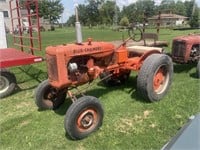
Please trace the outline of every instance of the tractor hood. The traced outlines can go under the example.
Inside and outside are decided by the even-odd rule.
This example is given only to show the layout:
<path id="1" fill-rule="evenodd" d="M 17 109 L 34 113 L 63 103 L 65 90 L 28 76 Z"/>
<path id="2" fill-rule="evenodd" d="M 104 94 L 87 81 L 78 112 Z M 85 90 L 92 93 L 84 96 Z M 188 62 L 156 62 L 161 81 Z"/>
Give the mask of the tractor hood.
<path id="1" fill-rule="evenodd" d="M 190 43 L 200 43 L 200 34 L 194 34 L 196 35 L 192 35 L 180 36 L 176 37 L 172 40 L 177 41 L 186 41 Z"/>
<path id="2" fill-rule="evenodd" d="M 84 42 L 86 43 L 78 44 L 66 44 L 55 46 L 50 46 L 46 48 L 46 53 L 51 55 L 55 55 L 59 54 L 64 55 L 68 57 L 80 56 L 89 55 L 95 58 L 104 57 L 113 53 L 115 48 L 114 45 L 108 42 Z"/>

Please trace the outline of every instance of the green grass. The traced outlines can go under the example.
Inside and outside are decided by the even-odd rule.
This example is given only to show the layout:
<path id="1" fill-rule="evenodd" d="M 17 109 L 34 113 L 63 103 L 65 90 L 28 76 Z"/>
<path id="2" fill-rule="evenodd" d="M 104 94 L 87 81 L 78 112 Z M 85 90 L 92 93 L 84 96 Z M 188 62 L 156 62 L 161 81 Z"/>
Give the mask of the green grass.
<path id="1" fill-rule="evenodd" d="M 118 149 L 160 149 L 170 138 L 174 136 L 183 124 L 187 122 L 188 117 L 200 111 L 199 103 L 200 97 L 200 81 L 195 77 L 196 65 L 179 65 L 175 64 L 173 82 L 169 92 L 160 102 L 154 103 L 149 103 L 143 100 L 136 92 L 136 80 L 135 73 L 132 73 L 128 83 L 122 86 L 109 88 L 105 87 L 100 84 L 95 84 L 88 90 L 88 94 L 98 97 L 104 108 L 105 114 L 102 127 L 96 132 L 84 139 L 79 141 L 73 141 L 69 139 L 64 130 L 64 119 L 65 113 L 70 103 L 69 98 L 57 111 L 39 111 L 34 102 L 34 91 L 37 86 L 42 80 L 46 79 L 46 66 L 44 62 L 36 65 L 12 68 L 11 70 L 16 74 L 18 85 L 19 86 L 14 94 L 0 101 L 0 149 L 5 150 L 49 149 L 47 150 L 62 149 L 85 150 L 90 149 L 107 150 Z M 42 46 L 43 50 L 49 45 L 54 45 L 66 43 L 71 43 L 75 41 L 75 32 L 71 29 L 60 29 L 54 32 L 42 32 Z M 95 40 L 109 41 L 121 39 L 122 33 L 112 31 L 107 29 L 101 30 L 83 28 L 84 41 L 90 36 Z M 160 39 L 171 42 L 172 38 L 178 35 L 187 34 L 193 32 L 198 32 L 197 30 L 181 31 L 166 30 L 161 29 Z M 37 53 L 43 55 L 44 51 Z M 170 46 L 167 50 L 169 52 Z"/>

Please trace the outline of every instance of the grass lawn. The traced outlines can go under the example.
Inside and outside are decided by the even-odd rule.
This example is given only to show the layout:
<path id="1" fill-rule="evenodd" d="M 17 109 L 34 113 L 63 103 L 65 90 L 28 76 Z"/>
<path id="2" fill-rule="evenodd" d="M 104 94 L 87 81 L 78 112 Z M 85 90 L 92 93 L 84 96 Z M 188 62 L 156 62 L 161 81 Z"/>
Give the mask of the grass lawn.
<path id="1" fill-rule="evenodd" d="M 45 62 L 24 67 L 10 68 L 16 75 L 18 86 L 15 93 L 10 96 L 0 100 L 0 149 L 5 150 L 13 150 L 46 149 L 50 150 L 63 149 L 81 150 L 94 149 L 101 150 L 124 149 L 159 149 L 173 136 L 174 136 L 183 124 L 187 122 L 189 116 L 193 115 L 200 111 L 200 81 L 196 77 L 196 65 L 182 65 L 174 64 L 174 73 L 173 82 L 169 92 L 162 100 L 156 103 L 150 103 L 145 101 L 137 94 L 136 87 L 136 74 L 132 73 L 129 81 L 124 85 L 117 87 L 105 87 L 100 84 L 95 84 L 88 90 L 88 94 L 98 97 L 104 108 L 105 113 L 102 127 L 99 130 L 83 140 L 77 141 L 70 140 L 65 133 L 64 126 L 64 119 L 65 113 L 70 104 L 70 100 L 66 98 L 66 102 L 56 111 L 38 111 L 34 101 L 34 90 L 41 81 L 47 79 Z M 58 29 L 54 32 L 42 32 L 42 45 L 43 51 L 36 54 L 44 55 L 45 46 L 52 45 L 62 44 L 67 42 L 71 43 L 75 41 L 75 31 L 71 28 L 69 29 Z M 116 32 L 106 29 L 90 29 L 84 28 L 83 31 L 84 40 L 91 36 L 95 40 L 109 41 L 121 39 L 123 32 Z M 160 35 L 160 39 L 169 41 L 171 43 L 172 38 L 176 36 L 196 32 L 198 30 L 180 31 L 167 30 L 162 29 Z M 169 46 L 166 51 L 171 51 Z M 9 44 L 11 42 L 9 37 Z"/>

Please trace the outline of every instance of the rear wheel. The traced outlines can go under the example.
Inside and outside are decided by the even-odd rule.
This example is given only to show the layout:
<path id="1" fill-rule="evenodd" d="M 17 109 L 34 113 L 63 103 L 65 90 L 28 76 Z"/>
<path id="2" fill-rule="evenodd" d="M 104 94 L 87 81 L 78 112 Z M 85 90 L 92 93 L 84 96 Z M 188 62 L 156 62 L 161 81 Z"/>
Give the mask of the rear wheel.
<path id="1" fill-rule="evenodd" d="M 102 125 L 103 117 L 103 109 L 97 98 L 90 96 L 85 96 L 80 98 L 72 104 L 69 108 L 66 113 L 64 124 L 65 129 L 68 134 L 71 138 L 75 140 L 82 139 L 86 137 L 90 134 L 95 131 Z"/>
<path id="2" fill-rule="evenodd" d="M 168 91 L 171 84 L 173 71 L 173 64 L 170 57 L 166 55 L 162 54 L 152 54 L 151 56 L 147 57 L 147 58 L 144 62 L 139 72 L 137 80 L 137 88 L 141 95 L 146 99 L 151 101 L 152 102 L 157 101 L 161 99 L 165 96 Z"/>
<path id="3" fill-rule="evenodd" d="M 56 89 L 49 84 L 48 80 L 46 80 L 39 84 L 39 85 L 36 90 L 35 97 L 35 102 L 38 107 L 38 108 L 43 109 L 56 109 L 62 104 L 63 104 L 66 97 L 66 91 L 65 89 L 59 90 Z"/>
<path id="4" fill-rule="evenodd" d="M 16 83 L 16 78 L 14 74 L 5 69 L 1 69 L 0 72 L 0 98 L 1 98 L 5 97 L 9 95 L 14 91 L 17 84 Z"/>
<path id="5" fill-rule="evenodd" d="M 199 59 L 197 66 L 197 77 L 200 78 L 200 61 Z"/>

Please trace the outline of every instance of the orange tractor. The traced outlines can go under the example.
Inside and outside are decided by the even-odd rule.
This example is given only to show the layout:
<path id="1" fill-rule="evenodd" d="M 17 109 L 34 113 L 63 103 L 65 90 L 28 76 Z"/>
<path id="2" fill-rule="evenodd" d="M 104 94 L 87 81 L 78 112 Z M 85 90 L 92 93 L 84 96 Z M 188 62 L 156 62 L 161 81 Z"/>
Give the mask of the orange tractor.
<path id="1" fill-rule="evenodd" d="M 86 83 L 90 83 L 99 76 L 104 83 L 110 85 L 116 82 L 121 83 L 125 82 L 128 78 L 132 70 L 138 72 L 137 81 L 137 90 L 144 98 L 152 102 L 162 99 L 168 91 L 172 80 L 173 70 L 173 66 L 171 58 L 163 53 L 161 48 L 140 46 L 135 46 L 127 47 L 126 42 L 135 36 L 130 37 L 116 48 L 112 43 L 106 42 L 94 42 L 90 37 L 87 42 L 82 42 L 81 27 L 78 21 L 78 16 L 76 12 L 76 28 L 77 42 L 74 44 L 66 44 L 55 46 L 50 46 L 46 48 L 46 58 L 48 73 L 48 80 L 43 81 L 36 89 L 36 104 L 41 109 L 56 109 L 64 102 L 66 95 L 71 98 L 72 102 L 66 113 L 64 124 L 66 131 L 72 139 L 81 139 L 98 129 L 101 125 L 103 120 L 103 115 L 104 115 L 102 106 L 97 98 L 93 96 L 86 96 L 81 93 L 81 97 L 78 98 L 76 94 L 73 94 L 71 89 L 76 88 L 78 91 L 78 86 L 82 85 Z"/>

